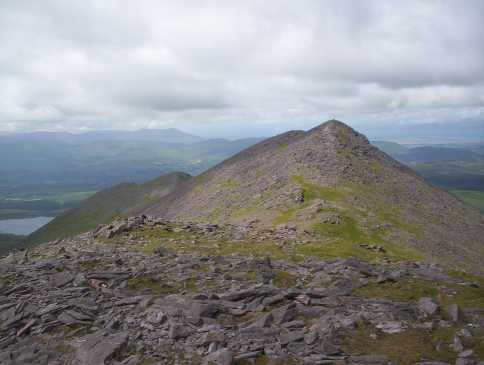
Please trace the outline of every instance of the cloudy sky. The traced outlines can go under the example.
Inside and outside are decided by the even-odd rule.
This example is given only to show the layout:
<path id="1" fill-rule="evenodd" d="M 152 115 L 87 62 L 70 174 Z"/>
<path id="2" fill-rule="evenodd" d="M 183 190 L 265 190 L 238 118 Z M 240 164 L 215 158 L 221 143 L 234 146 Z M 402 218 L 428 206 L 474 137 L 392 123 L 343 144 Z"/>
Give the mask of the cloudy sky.
<path id="1" fill-rule="evenodd" d="M 208 136 L 264 135 L 289 129 L 308 128 L 333 116 L 361 128 L 390 128 L 397 125 L 423 124 L 484 126 L 484 0 L 362 1 L 337 0 L 191 1 L 127 1 L 119 0 L 49 1 L 0 0 L 0 131 L 64 130 L 69 131 L 176 127 Z"/>

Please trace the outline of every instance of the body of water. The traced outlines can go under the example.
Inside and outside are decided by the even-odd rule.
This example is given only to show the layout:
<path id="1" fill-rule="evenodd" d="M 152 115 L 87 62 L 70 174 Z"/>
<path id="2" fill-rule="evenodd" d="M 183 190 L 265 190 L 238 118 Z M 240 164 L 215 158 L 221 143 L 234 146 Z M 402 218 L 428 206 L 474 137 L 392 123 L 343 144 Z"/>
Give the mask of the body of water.
<path id="1" fill-rule="evenodd" d="M 13 219 L 4 220 L 0 220 L 0 233 L 7 233 L 19 235 L 27 235 L 33 232 L 49 222 L 54 218 L 52 217 L 34 217 L 36 218 Z"/>

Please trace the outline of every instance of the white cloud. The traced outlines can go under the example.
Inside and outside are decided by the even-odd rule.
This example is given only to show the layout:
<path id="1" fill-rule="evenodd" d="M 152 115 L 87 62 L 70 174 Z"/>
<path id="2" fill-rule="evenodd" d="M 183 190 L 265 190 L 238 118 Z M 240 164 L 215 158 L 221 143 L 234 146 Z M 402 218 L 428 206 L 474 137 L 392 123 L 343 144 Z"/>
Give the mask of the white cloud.
<path id="1" fill-rule="evenodd" d="M 52 129 L 72 130 L 205 125 L 208 129 L 221 125 L 247 125 L 284 123 L 298 128 L 331 115 L 348 118 L 358 123 L 384 119 L 389 124 L 397 114 L 399 120 L 434 121 L 438 118 L 484 119 L 484 3 L 478 0 L 416 1 L 293 1 L 287 0 L 261 1 L 85 1 L 81 2 L 4 0 L 0 5 L 0 131 Z"/>

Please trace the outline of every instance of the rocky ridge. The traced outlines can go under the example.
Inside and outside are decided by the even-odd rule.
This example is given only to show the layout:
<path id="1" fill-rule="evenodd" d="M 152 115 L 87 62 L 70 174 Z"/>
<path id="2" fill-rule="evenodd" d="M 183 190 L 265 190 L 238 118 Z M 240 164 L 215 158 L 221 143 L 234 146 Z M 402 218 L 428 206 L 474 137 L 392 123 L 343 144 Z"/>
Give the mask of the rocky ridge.
<path id="1" fill-rule="evenodd" d="M 283 225 L 273 229 L 255 230 L 250 222 L 246 226 L 170 221 L 152 217 L 141 216 L 119 220 L 79 236 L 43 244 L 27 251 L 13 253 L 0 260 L 0 364 L 74 364 L 78 365 L 121 364 L 140 365 L 157 364 L 422 364 L 482 365 L 484 360 L 484 291 L 482 278 L 461 272 L 449 271 L 438 265 L 409 259 L 386 248 L 363 243 L 363 258 L 330 258 L 301 248 L 313 247 L 314 235 L 297 235 L 294 227 Z"/>
<path id="2" fill-rule="evenodd" d="M 190 220 L 212 223 L 230 223 L 243 226 L 251 222 L 256 230 L 270 229 L 282 224 L 294 226 L 300 234 L 307 232 L 318 234 L 321 243 L 344 245 L 349 250 L 362 241 L 375 245 L 393 244 L 417 250 L 428 259 L 483 272 L 482 263 L 484 259 L 484 216 L 474 209 L 465 205 L 449 194 L 428 184 L 415 173 L 370 144 L 366 137 L 341 122 L 332 120 L 308 131 L 292 131 L 268 139 L 245 150 L 184 184 L 140 213 L 171 219 Z"/>

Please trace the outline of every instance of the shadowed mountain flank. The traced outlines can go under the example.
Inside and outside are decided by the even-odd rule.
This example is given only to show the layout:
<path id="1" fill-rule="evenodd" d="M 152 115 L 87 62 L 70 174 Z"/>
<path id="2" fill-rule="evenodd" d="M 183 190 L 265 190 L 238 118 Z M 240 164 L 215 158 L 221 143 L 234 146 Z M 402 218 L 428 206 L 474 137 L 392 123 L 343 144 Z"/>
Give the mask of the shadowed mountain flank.
<path id="1" fill-rule="evenodd" d="M 173 191 L 177 186 L 191 178 L 188 174 L 176 172 L 164 175 L 143 184 L 125 183 L 117 185 L 111 188 L 100 191 L 89 198 L 79 207 L 69 211 L 57 217 L 46 225 L 30 235 L 27 240 L 28 243 L 38 243 L 70 236 L 88 231 L 95 228 L 98 224 L 106 224 L 119 217 L 126 217 L 135 214 L 151 204 L 155 201 Z"/>
<path id="2" fill-rule="evenodd" d="M 327 247 L 329 252 L 355 254 L 366 245 L 382 247 L 382 250 L 412 249 L 424 258 L 452 264 L 457 261 L 478 271 L 484 257 L 484 218 L 479 212 L 461 203 L 449 194 L 428 184 L 411 170 L 370 144 L 367 138 L 339 121 L 331 120 L 306 132 L 291 131 L 256 144 L 184 184 L 146 209 L 144 213 L 171 219 L 196 220 L 219 223 L 226 222 L 258 229 L 270 229 L 284 226 L 299 233 L 301 237 L 308 235 L 319 240 L 322 249 Z"/>

